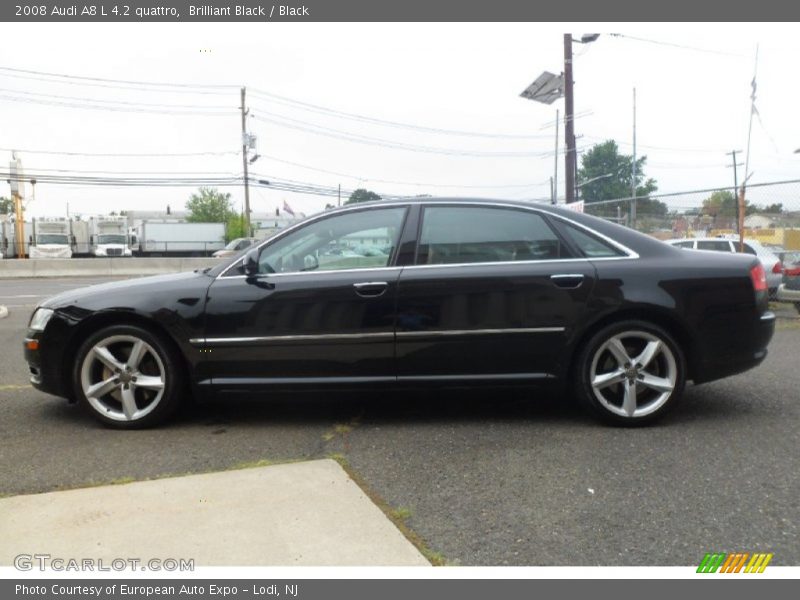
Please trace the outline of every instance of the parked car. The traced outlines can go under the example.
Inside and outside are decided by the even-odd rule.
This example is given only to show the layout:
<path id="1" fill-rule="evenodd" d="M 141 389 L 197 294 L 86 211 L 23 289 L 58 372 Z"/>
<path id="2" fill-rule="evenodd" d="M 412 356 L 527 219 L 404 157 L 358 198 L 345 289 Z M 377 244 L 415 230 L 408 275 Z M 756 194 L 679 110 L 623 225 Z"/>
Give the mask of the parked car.
<path id="1" fill-rule="evenodd" d="M 744 239 L 743 252 L 758 257 L 765 269 L 770 298 L 774 299 L 782 278 L 782 260 L 768 248 L 756 240 Z M 733 253 L 740 251 L 739 239 L 716 237 L 709 238 L 690 238 L 666 240 L 667 243 L 684 249 L 691 249 Z"/>
<path id="2" fill-rule="evenodd" d="M 213 253 L 211 257 L 221 258 L 233 256 L 236 254 L 249 247 L 257 241 L 256 238 L 236 238 L 227 244 L 224 248 Z"/>
<path id="3" fill-rule="evenodd" d="M 266 395 L 275 389 L 508 385 L 544 385 L 576 394 L 593 413 L 615 424 L 638 425 L 660 417 L 679 401 L 686 382 L 703 383 L 752 369 L 765 359 L 776 317 L 769 310 L 764 266 L 751 254 L 687 253 L 645 235 L 598 218 L 546 205 L 507 201 L 423 198 L 360 204 L 327 211 L 292 226 L 218 266 L 192 272 L 111 283 L 66 292 L 43 301 L 33 312 L 24 346 L 32 384 L 39 390 L 82 403 L 99 421 L 117 428 L 145 427 L 161 422 L 175 411 L 188 390 L 200 398 L 246 393 Z M 391 251 L 368 256 L 350 252 L 328 262 L 319 259 L 334 246 L 363 237 Z"/>
<path id="4" fill-rule="evenodd" d="M 783 276 L 783 280 L 778 289 L 777 294 L 777 300 L 784 302 L 792 302 L 800 314 L 800 252 L 787 251 L 783 258 L 784 263 Z"/>

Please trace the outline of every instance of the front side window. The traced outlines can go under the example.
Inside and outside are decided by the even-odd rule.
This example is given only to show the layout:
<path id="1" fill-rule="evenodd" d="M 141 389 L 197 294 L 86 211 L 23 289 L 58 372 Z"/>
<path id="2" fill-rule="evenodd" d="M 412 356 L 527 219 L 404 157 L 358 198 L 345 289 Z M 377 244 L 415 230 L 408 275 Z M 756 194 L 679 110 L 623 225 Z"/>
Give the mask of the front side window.
<path id="1" fill-rule="evenodd" d="M 694 245 L 694 241 L 685 241 L 683 242 L 679 242 L 672 245 L 685 249 L 693 249 Z"/>
<path id="2" fill-rule="evenodd" d="M 405 206 L 396 208 L 372 209 L 342 214 L 320 219 L 289 234 L 263 249 L 259 257 L 259 274 L 279 273 L 388 267 L 399 237 L 406 211 Z"/>
<path id="3" fill-rule="evenodd" d="M 541 260 L 565 258 L 569 255 L 560 240 L 540 215 L 529 211 L 500 208 L 451 206 L 425 208 L 416 264 L 452 264 Z"/>

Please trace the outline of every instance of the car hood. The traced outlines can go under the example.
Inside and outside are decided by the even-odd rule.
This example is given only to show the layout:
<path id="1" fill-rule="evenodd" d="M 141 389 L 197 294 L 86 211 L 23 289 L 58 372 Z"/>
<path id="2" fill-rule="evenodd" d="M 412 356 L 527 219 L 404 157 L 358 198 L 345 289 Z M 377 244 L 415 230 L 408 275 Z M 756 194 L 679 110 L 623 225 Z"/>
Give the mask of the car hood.
<path id="1" fill-rule="evenodd" d="M 134 307 L 146 300 L 174 296 L 178 298 L 182 296 L 191 297 L 205 291 L 212 280 L 201 270 L 195 271 L 153 276 L 110 282 L 64 292 L 48 298 L 39 304 L 40 306 L 55 309 L 73 306 L 95 309 L 122 307 Z"/>

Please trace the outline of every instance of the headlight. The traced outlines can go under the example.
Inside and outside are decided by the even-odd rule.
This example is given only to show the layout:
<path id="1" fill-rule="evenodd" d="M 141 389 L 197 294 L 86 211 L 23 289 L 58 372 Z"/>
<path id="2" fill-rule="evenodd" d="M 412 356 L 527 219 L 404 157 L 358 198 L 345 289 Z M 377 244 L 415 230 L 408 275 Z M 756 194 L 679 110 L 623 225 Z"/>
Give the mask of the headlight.
<path id="1" fill-rule="evenodd" d="M 37 308 L 32 317 L 28 328 L 35 331 L 43 331 L 45 327 L 51 318 L 54 312 L 52 309 L 46 308 Z"/>

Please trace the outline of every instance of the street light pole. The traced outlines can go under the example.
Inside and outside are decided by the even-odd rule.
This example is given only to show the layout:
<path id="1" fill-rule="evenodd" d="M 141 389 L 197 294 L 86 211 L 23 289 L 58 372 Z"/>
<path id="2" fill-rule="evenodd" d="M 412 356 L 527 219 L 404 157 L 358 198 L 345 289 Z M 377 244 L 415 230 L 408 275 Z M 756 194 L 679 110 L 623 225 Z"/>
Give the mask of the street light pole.
<path id="1" fill-rule="evenodd" d="M 564 86 L 565 108 L 565 195 L 566 203 L 572 203 L 575 198 L 576 158 L 574 127 L 573 65 L 572 46 L 572 33 L 564 34 Z"/>

